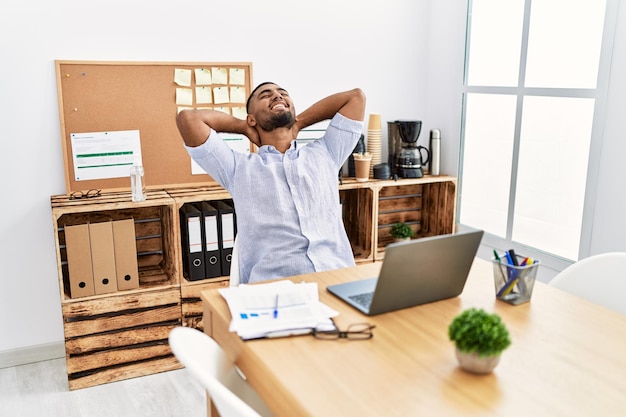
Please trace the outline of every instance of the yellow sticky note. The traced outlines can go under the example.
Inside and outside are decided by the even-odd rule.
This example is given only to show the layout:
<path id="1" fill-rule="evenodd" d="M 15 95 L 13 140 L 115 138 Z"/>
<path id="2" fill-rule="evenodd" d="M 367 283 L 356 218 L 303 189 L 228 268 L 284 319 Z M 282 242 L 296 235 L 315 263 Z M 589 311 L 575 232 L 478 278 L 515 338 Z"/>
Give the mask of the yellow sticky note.
<path id="1" fill-rule="evenodd" d="M 247 118 L 247 112 L 245 107 L 233 107 L 232 110 L 232 115 L 237 118 L 244 120 Z"/>
<path id="2" fill-rule="evenodd" d="M 245 103 L 246 101 L 245 88 L 243 87 L 230 87 L 230 102 L 233 103 Z"/>
<path id="3" fill-rule="evenodd" d="M 214 103 L 217 104 L 229 103 L 230 102 L 228 89 L 227 87 L 214 87 L 213 90 Z"/>
<path id="4" fill-rule="evenodd" d="M 174 81 L 177 85 L 184 86 L 191 86 L 191 77 L 192 73 L 191 70 L 185 69 L 175 69 L 174 72 Z"/>
<path id="5" fill-rule="evenodd" d="M 225 107 L 221 106 L 222 107 L 215 107 L 214 109 L 215 111 L 219 111 L 228 114 L 230 114 L 230 109 L 229 107 Z"/>
<path id="6" fill-rule="evenodd" d="M 227 84 L 228 82 L 228 76 L 227 69 L 225 68 L 213 67 L 212 69 L 211 67 L 212 84 Z"/>
<path id="7" fill-rule="evenodd" d="M 212 89 L 209 87 L 199 86 L 201 87 L 196 87 L 196 103 L 199 104 L 208 104 L 212 103 Z"/>
<path id="8" fill-rule="evenodd" d="M 211 70 L 207 68 L 196 68 L 195 71 L 196 85 L 211 85 L 212 81 Z"/>
<path id="9" fill-rule="evenodd" d="M 244 69 L 236 68 L 230 68 L 229 72 L 230 80 L 230 84 L 233 85 L 245 85 L 245 71 Z"/>
<path id="10" fill-rule="evenodd" d="M 186 105 L 191 106 L 193 103 L 193 90 L 190 88 L 176 88 L 176 104 L 179 105 Z"/>

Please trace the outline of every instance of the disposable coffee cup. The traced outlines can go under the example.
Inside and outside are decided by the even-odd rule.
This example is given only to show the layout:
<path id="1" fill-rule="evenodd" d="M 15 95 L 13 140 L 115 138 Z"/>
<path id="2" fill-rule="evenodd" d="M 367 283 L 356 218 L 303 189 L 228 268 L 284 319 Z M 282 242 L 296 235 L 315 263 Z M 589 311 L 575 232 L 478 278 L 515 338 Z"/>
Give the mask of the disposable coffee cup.
<path id="1" fill-rule="evenodd" d="M 379 114 L 373 113 L 369 115 L 368 124 L 368 130 L 381 130 L 382 128 L 381 119 L 381 115 Z"/>
<path id="2" fill-rule="evenodd" d="M 364 154 L 353 154 L 355 167 L 355 176 L 357 181 L 364 182 L 369 180 L 370 171 L 370 167 L 372 158 L 371 154 L 366 153 Z"/>

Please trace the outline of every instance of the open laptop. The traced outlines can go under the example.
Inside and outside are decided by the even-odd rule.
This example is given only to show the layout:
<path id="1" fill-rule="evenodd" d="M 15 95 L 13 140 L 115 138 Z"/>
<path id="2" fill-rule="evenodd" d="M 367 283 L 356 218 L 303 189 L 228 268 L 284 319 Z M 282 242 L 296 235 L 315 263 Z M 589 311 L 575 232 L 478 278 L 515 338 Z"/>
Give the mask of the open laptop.
<path id="1" fill-rule="evenodd" d="M 327 290 L 344 301 L 367 315 L 374 315 L 458 296 L 463 289 L 483 235 L 483 230 L 473 230 L 454 234 L 441 235 L 403 242 L 389 244 L 386 248 L 385 255 L 379 277 L 371 278 L 327 286 Z"/>

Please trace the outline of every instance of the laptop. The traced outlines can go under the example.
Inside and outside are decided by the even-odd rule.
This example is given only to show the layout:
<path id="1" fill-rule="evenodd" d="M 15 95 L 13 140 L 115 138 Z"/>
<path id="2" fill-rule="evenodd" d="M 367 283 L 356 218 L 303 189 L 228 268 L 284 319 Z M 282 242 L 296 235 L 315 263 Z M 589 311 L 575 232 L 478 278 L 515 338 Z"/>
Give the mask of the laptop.
<path id="1" fill-rule="evenodd" d="M 454 297 L 462 292 L 483 235 L 483 230 L 472 230 L 457 233 L 424 238 L 404 242 L 392 243 L 387 246 L 379 276 L 360 280 L 327 286 L 328 291 L 365 314 L 370 316 Z"/>

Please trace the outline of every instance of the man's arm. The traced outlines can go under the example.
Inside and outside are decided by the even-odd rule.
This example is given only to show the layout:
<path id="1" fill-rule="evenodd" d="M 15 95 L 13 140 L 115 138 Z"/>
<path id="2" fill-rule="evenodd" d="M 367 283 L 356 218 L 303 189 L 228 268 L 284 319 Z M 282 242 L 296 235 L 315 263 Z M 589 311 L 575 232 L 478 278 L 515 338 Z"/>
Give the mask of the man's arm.
<path id="1" fill-rule="evenodd" d="M 217 132 L 236 133 L 246 135 L 253 143 L 258 144 L 258 135 L 256 130 L 250 128 L 245 120 L 241 120 L 223 112 L 210 110 L 184 110 L 179 112 L 176 118 L 176 123 L 180 133 L 186 145 L 190 147 L 195 147 L 204 143 L 209 138 L 211 128 Z"/>
<path id="2" fill-rule="evenodd" d="M 355 89 L 331 95 L 317 102 L 297 116 L 295 125 L 296 132 L 320 121 L 331 119 L 338 112 L 350 119 L 360 121 L 364 121 L 364 114 L 366 98 L 362 90 L 358 88 Z"/>

